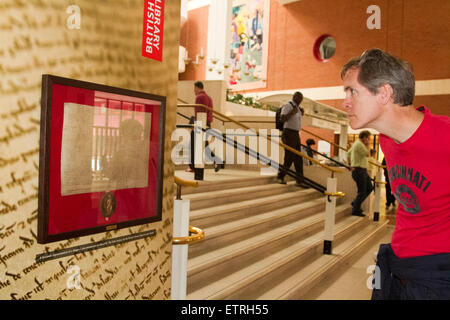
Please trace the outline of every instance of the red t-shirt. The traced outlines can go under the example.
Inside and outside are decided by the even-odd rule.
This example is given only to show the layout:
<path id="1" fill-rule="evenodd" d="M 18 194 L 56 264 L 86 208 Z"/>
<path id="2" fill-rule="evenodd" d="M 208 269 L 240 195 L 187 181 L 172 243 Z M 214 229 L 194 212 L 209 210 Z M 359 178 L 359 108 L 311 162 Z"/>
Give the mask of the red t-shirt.
<path id="1" fill-rule="evenodd" d="M 392 191 L 399 204 L 396 219 L 396 224 L 391 243 L 394 253 L 401 258 L 430 255 L 441 253 L 450 253 L 450 117 L 433 115 L 426 107 L 422 106 L 416 109 L 424 113 L 424 119 L 413 135 L 403 143 L 398 144 L 387 136 L 380 134 L 380 145 L 385 155 Z"/>
<path id="2" fill-rule="evenodd" d="M 201 90 L 197 96 L 196 94 L 196 99 L 195 103 L 198 104 L 202 104 L 208 106 L 208 107 L 213 108 L 213 102 L 210 96 L 207 95 L 205 91 Z M 207 108 L 201 107 L 195 107 L 195 117 L 197 120 L 197 113 L 200 112 L 206 112 L 207 114 L 207 122 L 212 123 L 213 120 L 213 116 L 212 111 L 205 109 Z"/>

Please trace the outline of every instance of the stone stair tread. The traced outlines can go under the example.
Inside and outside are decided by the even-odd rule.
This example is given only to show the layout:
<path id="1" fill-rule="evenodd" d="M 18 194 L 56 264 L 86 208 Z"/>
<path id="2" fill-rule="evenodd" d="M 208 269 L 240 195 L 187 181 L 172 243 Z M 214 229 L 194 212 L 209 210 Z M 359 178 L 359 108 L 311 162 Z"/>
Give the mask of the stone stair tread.
<path id="1" fill-rule="evenodd" d="M 208 227 L 204 229 L 205 237 L 211 238 L 224 233 L 229 233 L 238 230 L 244 229 L 250 227 L 276 219 L 286 215 L 292 214 L 306 208 L 312 207 L 318 205 L 322 203 L 325 204 L 325 198 L 316 198 L 318 199 L 309 200 L 303 203 L 292 205 L 287 207 L 269 211 L 267 212 L 228 222 L 219 225 Z"/>
<path id="2" fill-rule="evenodd" d="M 279 184 L 275 183 L 253 186 L 249 186 L 237 188 L 206 192 L 190 194 L 183 196 L 183 199 L 193 201 L 203 199 L 213 199 L 216 197 L 224 197 L 244 193 L 250 193 L 257 192 L 268 190 L 281 189 L 287 189 L 286 186 L 294 186 L 296 181 L 291 181 L 286 185 Z"/>
<path id="3" fill-rule="evenodd" d="M 375 231 L 384 227 L 388 221 L 384 221 L 379 223 L 371 223 L 349 237 L 334 247 L 333 248 L 333 255 L 322 255 L 289 277 L 280 282 L 275 286 L 257 298 L 258 299 L 285 299 L 289 292 L 304 285 L 306 281 L 310 281 L 324 272 L 331 268 L 344 258 L 346 254 L 355 248 L 355 244 L 367 239 Z"/>
<path id="4" fill-rule="evenodd" d="M 182 192 L 183 197 L 189 195 L 220 190 L 224 190 L 233 189 L 237 187 L 251 186 L 256 185 L 265 185 L 268 183 L 276 183 L 276 176 L 257 176 L 255 177 L 247 177 L 237 178 L 218 180 L 213 181 L 197 180 L 198 184 L 198 187 L 183 187 Z M 186 180 L 192 180 L 191 178 Z"/>
<path id="5" fill-rule="evenodd" d="M 280 201 L 301 195 L 311 195 L 318 192 L 314 189 L 303 189 L 303 190 L 288 192 L 285 194 L 270 196 L 263 199 L 252 199 L 238 202 L 215 206 L 214 208 L 205 208 L 194 210 L 190 212 L 190 220 L 193 221 L 197 218 L 201 217 L 205 217 L 223 214 L 231 210 L 244 209 L 250 207 L 254 207 L 255 205 L 262 206 L 268 203 L 271 203 L 275 201 Z"/>
<path id="6" fill-rule="evenodd" d="M 243 242 L 234 243 L 230 245 L 206 253 L 193 258 L 189 259 L 188 264 L 188 275 L 193 272 L 197 272 L 211 266 L 243 254 L 253 249 L 261 246 L 270 241 L 288 236 L 288 235 L 299 231 L 312 224 L 324 220 L 325 211 L 321 211 L 309 216 L 305 217 L 289 224 L 280 226 L 268 232 L 257 235 L 247 239 Z M 336 207 L 336 214 L 344 211 L 350 207 L 347 203 Z"/>
<path id="7" fill-rule="evenodd" d="M 236 286 L 245 285 L 243 280 L 262 276 L 278 265 L 282 264 L 285 261 L 290 260 L 294 257 L 302 254 L 308 247 L 312 246 L 323 239 L 323 230 L 314 234 L 277 252 L 272 254 L 261 260 L 256 264 L 250 265 L 211 284 L 196 291 L 189 294 L 187 298 L 190 299 L 214 299 L 219 296 L 222 292 L 230 289 L 230 287 Z M 357 221 L 362 218 L 351 216 L 349 216 L 336 223 L 335 228 L 335 233 L 336 233 L 346 228 L 345 227 Z"/>

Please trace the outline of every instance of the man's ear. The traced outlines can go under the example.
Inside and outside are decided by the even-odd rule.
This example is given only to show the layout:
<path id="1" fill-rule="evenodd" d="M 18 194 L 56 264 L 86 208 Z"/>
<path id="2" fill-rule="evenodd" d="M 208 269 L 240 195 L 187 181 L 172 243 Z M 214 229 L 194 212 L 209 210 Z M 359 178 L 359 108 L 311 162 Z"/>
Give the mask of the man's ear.
<path id="1" fill-rule="evenodd" d="M 378 91 L 376 95 L 379 103 L 385 105 L 392 101 L 390 100 L 392 99 L 393 101 L 393 89 L 390 84 L 382 84 L 378 89 Z"/>

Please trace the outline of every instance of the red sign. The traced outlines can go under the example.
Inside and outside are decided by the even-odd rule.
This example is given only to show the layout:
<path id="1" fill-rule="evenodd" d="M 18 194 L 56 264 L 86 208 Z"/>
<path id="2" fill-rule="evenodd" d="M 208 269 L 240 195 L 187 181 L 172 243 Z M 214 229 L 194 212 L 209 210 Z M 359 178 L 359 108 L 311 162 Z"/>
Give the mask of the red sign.
<path id="1" fill-rule="evenodd" d="M 162 61 L 163 43 L 164 14 L 164 0 L 145 0 L 143 27 L 142 54 L 142 56 L 155 60 Z"/>

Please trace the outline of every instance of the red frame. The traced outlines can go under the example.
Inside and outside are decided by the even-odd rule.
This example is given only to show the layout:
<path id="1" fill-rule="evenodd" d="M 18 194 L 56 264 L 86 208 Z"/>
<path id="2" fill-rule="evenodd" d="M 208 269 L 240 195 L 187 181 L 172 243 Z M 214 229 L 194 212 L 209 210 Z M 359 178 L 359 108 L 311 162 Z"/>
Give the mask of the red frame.
<path id="1" fill-rule="evenodd" d="M 163 149 L 165 114 L 165 97 L 86 82 L 43 74 L 42 87 L 41 134 L 38 214 L 38 243 L 45 243 L 142 224 L 162 220 L 162 183 Z M 135 101 L 152 101 L 148 104 L 140 104 L 141 112 L 151 113 L 150 139 L 148 167 L 148 187 L 111 190 L 116 200 L 116 209 L 113 215 L 107 219 L 101 214 L 99 207 L 104 191 L 66 195 L 61 195 L 61 159 L 64 110 L 64 104 L 69 102 L 97 107 L 95 103 L 96 93 L 125 96 L 124 102 Z M 123 111 L 130 107 L 130 103 L 123 103 Z M 105 107 L 113 109 L 109 105 Z"/>
<path id="2" fill-rule="evenodd" d="M 331 37 L 333 36 L 329 34 L 325 34 L 321 36 L 315 41 L 313 48 L 313 53 L 316 59 L 320 62 L 327 62 L 331 59 L 325 59 L 321 58 L 320 51 L 319 49 L 321 44 L 326 38 Z"/>

